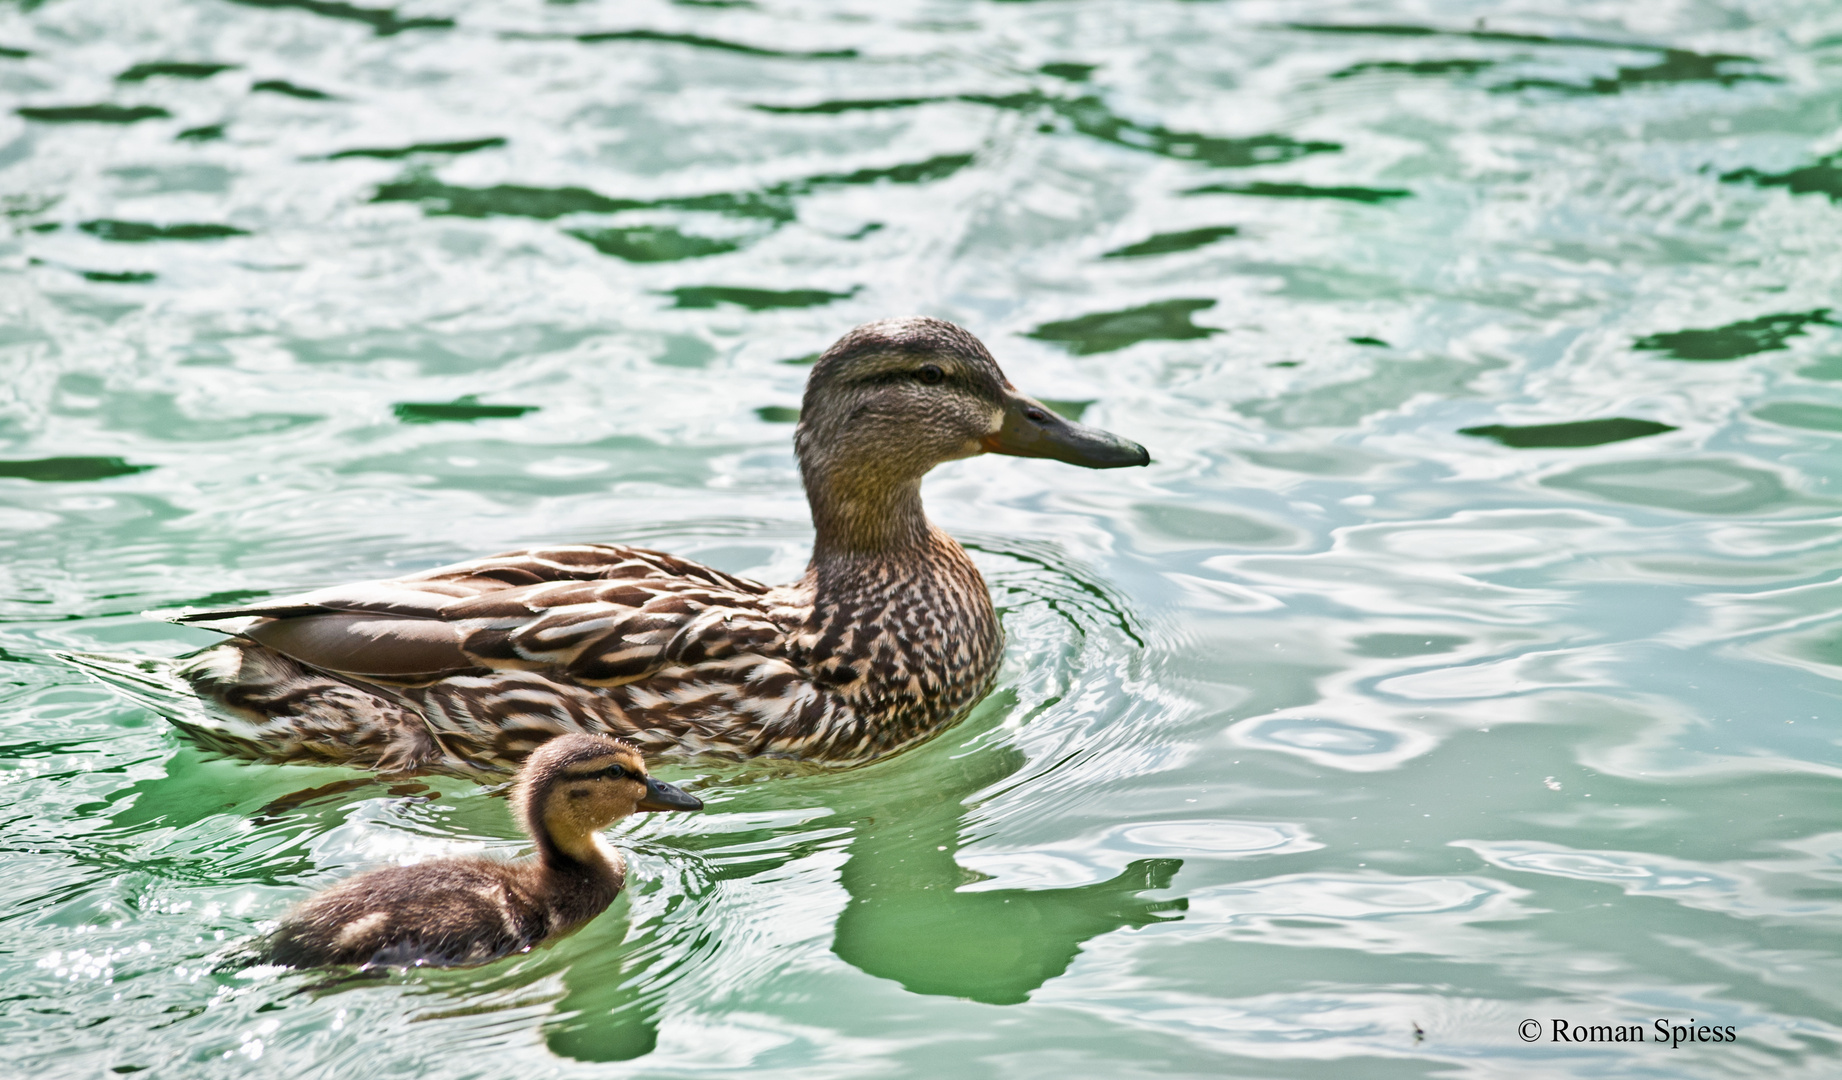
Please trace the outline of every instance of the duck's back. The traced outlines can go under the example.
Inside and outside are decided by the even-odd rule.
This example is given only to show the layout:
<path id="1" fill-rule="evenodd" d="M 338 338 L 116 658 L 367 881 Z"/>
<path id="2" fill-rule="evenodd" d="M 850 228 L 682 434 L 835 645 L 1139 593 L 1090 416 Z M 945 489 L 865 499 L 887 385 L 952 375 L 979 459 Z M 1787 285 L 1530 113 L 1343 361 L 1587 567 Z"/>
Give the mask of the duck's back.
<path id="1" fill-rule="evenodd" d="M 251 620 L 236 638 L 197 654 L 176 673 L 223 713 L 181 725 L 202 741 L 226 752 L 266 760 L 319 760 L 387 770 L 505 768 L 551 737 L 572 730 L 613 732 L 655 749 L 698 739 L 700 724 L 692 702 L 680 701 L 662 722 L 632 722 L 625 716 L 630 686 L 676 671 L 749 677 L 760 664 L 785 663 L 790 637 L 810 617 L 810 600 L 795 589 L 776 589 L 662 553 L 616 545 L 570 545 L 508 552 L 395 580 L 355 583 L 236 609 L 186 613 L 181 621 Z"/>
<path id="2" fill-rule="evenodd" d="M 389 770 L 503 770 L 558 733 L 585 731 L 618 734 L 645 749 L 860 760 L 922 738 L 969 708 L 987 689 L 995 672 L 1000 638 L 985 583 L 959 546 L 940 533 L 922 558 L 875 563 L 774 588 L 659 552 L 614 545 L 576 545 L 509 552 L 396 580 L 358 583 L 236 609 L 188 613 L 184 621 L 252 620 L 237 637 L 194 656 L 176 672 L 219 710 L 206 718 L 173 718 L 198 740 L 227 752 L 263 760 L 328 762 Z"/>
<path id="3" fill-rule="evenodd" d="M 508 864 L 482 859 L 443 859 L 413 866 L 385 868 L 361 874 L 310 898 L 291 911 L 257 951 L 262 962 L 304 967 L 343 964 L 361 966 L 460 966 L 483 963 L 525 949 L 581 924 L 605 908 L 620 891 L 619 871 L 610 879 L 588 876 L 553 888 L 544 880 L 545 870 L 534 864 Z"/>

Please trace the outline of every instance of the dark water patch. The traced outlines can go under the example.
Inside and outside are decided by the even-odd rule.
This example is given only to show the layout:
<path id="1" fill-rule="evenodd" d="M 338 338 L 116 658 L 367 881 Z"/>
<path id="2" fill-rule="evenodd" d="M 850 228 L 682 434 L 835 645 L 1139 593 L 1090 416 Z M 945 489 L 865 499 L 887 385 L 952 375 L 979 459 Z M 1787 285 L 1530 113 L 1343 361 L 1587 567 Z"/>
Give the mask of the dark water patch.
<path id="1" fill-rule="evenodd" d="M 780 406 L 761 406 L 754 410 L 756 414 L 761 420 L 771 423 L 797 423 L 802 412 L 798 407 Z"/>
<path id="2" fill-rule="evenodd" d="M 26 460 L 0 461 L 0 478 L 24 479 L 39 482 L 86 482 L 139 473 L 152 469 L 156 466 L 129 464 L 121 457 L 68 456 Z"/>
<path id="3" fill-rule="evenodd" d="M 62 225 L 56 222 L 44 222 L 29 226 L 29 231 L 37 233 L 45 233 L 57 231 Z"/>
<path id="4" fill-rule="evenodd" d="M 380 186 L 372 202 L 417 201 L 431 215 L 479 217 L 492 216 L 522 216 L 548 220 L 572 213 L 611 213 L 641 209 L 673 209 L 763 219 L 782 224 L 796 219 L 792 199 L 822 186 L 928 182 L 949 176 L 973 162 L 973 154 L 953 154 L 892 166 L 859 169 L 848 173 L 824 174 L 777 184 L 758 192 L 723 192 L 645 200 L 611 198 L 580 187 L 542 188 L 513 185 L 473 188 L 445 184 L 428 175 L 414 174 Z"/>
<path id="5" fill-rule="evenodd" d="M 784 105 L 756 104 L 750 107 L 758 111 L 774 114 L 798 115 L 807 114 L 832 115 L 846 112 L 904 108 L 962 99 L 954 96 L 925 96 L 919 97 L 832 100 L 808 105 Z"/>
<path id="6" fill-rule="evenodd" d="M 815 363 L 822 353 L 814 352 L 802 356 L 789 358 L 778 361 L 779 364 L 793 366 L 809 366 Z"/>
<path id="7" fill-rule="evenodd" d="M 664 291 L 663 295 L 674 296 L 674 307 L 685 309 L 710 309 L 722 304 L 732 304 L 753 311 L 820 306 L 854 296 L 862 287 L 857 286 L 843 293 L 814 289 L 776 290 L 723 286 L 688 286 Z"/>
<path id="8" fill-rule="evenodd" d="M 1043 324 L 1024 336 L 1061 344 L 1077 356 L 1118 350 L 1146 340 L 1190 340 L 1206 338 L 1223 331 L 1217 328 L 1195 326 L 1191 321 L 1191 314 L 1214 306 L 1215 301 L 1207 299 L 1175 299 L 1118 311 L 1098 313 L 1067 320 Z"/>
<path id="9" fill-rule="evenodd" d="M 1210 184 L 1184 190 L 1185 195 L 1208 194 L 1235 194 L 1262 197 L 1291 198 L 1323 198 L 1377 204 L 1393 199 L 1408 197 L 1413 192 L 1403 189 L 1384 189 L 1348 186 L 1323 187 L 1289 183 L 1256 182 L 1242 185 Z"/>
<path id="10" fill-rule="evenodd" d="M 576 40 L 585 43 L 598 43 L 616 41 L 642 41 L 680 44 L 753 56 L 804 59 L 844 59 L 857 57 L 858 53 L 855 49 L 809 51 L 777 50 L 693 34 L 668 32 L 645 29 L 597 32 L 577 35 Z"/>
<path id="11" fill-rule="evenodd" d="M 1491 87 L 1492 92 L 1511 92 L 1529 89 L 1548 89 L 1571 93 L 1608 95 L 1620 93 L 1629 88 L 1651 84 L 1712 83 L 1726 87 L 1744 81 L 1781 82 L 1779 78 L 1757 72 L 1727 70 L 1726 64 L 1757 64 L 1754 58 L 1731 54 L 1702 54 L 1666 48 L 1657 64 L 1639 67 L 1621 67 L 1615 76 L 1594 78 L 1584 84 L 1537 78 L 1520 79 Z"/>
<path id="12" fill-rule="evenodd" d="M 1370 336 L 1354 336 L 1347 339 L 1350 343 L 1359 345 L 1375 347 L 1391 347 L 1384 340 Z"/>
<path id="13" fill-rule="evenodd" d="M 1473 40 L 1535 45 L 1613 49 L 1665 51 L 1663 47 L 1650 44 L 1571 36 L 1555 36 L 1483 29 L 1456 30 L 1408 24 L 1339 24 L 1287 23 L 1285 28 L 1312 33 L 1406 37 L 1453 37 Z"/>
<path id="14" fill-rule="evenodd" d="M 444 184 L 430 176 L 412 176 L 381 185 L 370 201 L 376 203 L 398 201 L 419 203 L 426 214 L 441 216 L 485 217 L 490 216 L 519 216 L 547 220 L 574 213 L 608 213 L 649 207 L 648 203 L 638 200 L 610 198 L 581 187 L 543 188 L 515 185 L 497 185 L 486 188 L 471 188 Z"/>
<path id="15" fill-rule="evenodd" d="M 168 118 L 172 115 L 162 107 L 148 105 L 125 106 L 103 103 L 91 105 L 71 106 L 19 107 L 15 112 L 25 119 L 51 123 L 74 123 L 85 122 L 119 124 L 128 124 L 149 119 Z"/>
<path id="16" fill-rule="evenodd" d="M 22 59 L 30 57 L 32 54 L 29 50 L 6 46 L 0 46 L 0 58 L 13 59 Z"/>
<path id="17" fill-rule="evenodd" d="M 1643 350 L 1665 351 L 1674 359 L 1692 361 L 1727 361 L 1763 352 L 1785 349 L 1791 337 L 1801 336 L 1809 325 L 1838 325 L 1827 318 L 1831 309 L 1817 309 L 1810 312 L 1769 315 L 1703 330 L 1688 330 L 1655 334 L 1637 339 L 1633 347 Z"/>
<path id="18" fill-rule="evenodd" d="M 1771 423 L 1811 430 L 1842 432 L 1842 407 L 1813 402 L 1774 402 L 1753 410 L 1752 416 Z"/>
<path id="19" fill-rule="evenodd" d="M 834 100 L 808 105 L 755 105 L 756 110 L 785 114 L 825 114 L 913 107 L 946 102 L 961 102 L 1020 112 L 1045 111 L 1060 118 L 1079 134 L 1129 148 L 1218 167 L 1243 167 L 1289 161 L 1309 154 L 1340 151 L 1342 144 L 1319 141 L 1302 141 L 1275 134 L 1229 138 L 1179 131 L 1127 119 L 1112 112 L 1098 97 L 1064 98 L 1033 91 L 1004 95 L 968 94 L 918 97 Z"/>
<path id="20" fill-rule="evenodd" d="M 1624 418 L 1604 418 L 1585 421 L 1525 426 L 1489 425 L 1460 429 L 1460 434 L 1491 439 L 1509 447 L 1518 448 L 1558 448 L 1595 446 L 1645 437 L 1675 430 L 1675 426 L 1645 420 Z"/>
<path id="21" fill-rule="evenodd" d="M 1224 238 L 1238 235 L 1238 228 L 1234 226 L 1212 226 L 1178 232 L 1157 234 L 1144 240 L 1103 253 L 1103 258 L 1131 258 L 1187 251 L 1206 246 Z"/>
<path id="22" fill-rule="evenodd" d="M 1079 423 L 1088 408 L 1095 404 L 1095 400 L 1064 400 L 1044 398 L 1037 398 L 1039 402 L 1065 418 Z"/>
<path id="23" fill-rule="evenodd" d="M 80 271 L 81 276 L 87 280 L 106 283 L 123 283 L 134 284 L 151 282 L 157 279 L 157 273 L 141 271 Z"/>
<path id="24" fill-rule="evenodd" d="M 1340 151 L 1342 144 L 1320 141 L 1302 141 L 1275 134 L 1228 138 L 1172 130 L 1159 125 L 1145 124 L 1116 115 L 1097 97 L 1061 99 L 1034 94 L 1001 97 L 963 96 L 963 100 L 1009 108 L 1027 108 L 1045 104 L 1081 134 L 1117 145 L 1183 160 L 1191 160 L 1217 167 L 1241 167 L 1290 161 L 1310 154 Z"/>
<path id="25" fill-rule="evenodd" d="M 251 88 L 252 92 L 260 92 L 275 93 L 303 100 L 320 101 L 337 100 L 333 95 L 314 89 L 300 86 L 284 80 L 263 80 L 253 84 Z"/>
<path id="26" fill-rule="evenodd" d="M 793 194 L 804 193 L 804 182 L 780 185 L 775 189 L 763 192 L 715 193 L 693 196 L 671 197 L 642 203 L 642 207 L 672 209 L 723 214 L 728 216 L 768 220 L 778 225 L 793 221 L 797 216 L 791 198 Z"/>
<path id="27" fill-rule="evenodd" d="M 933 157 L 924 161 L 879 168 L 866 168 L 839 174 L 821 174 L 791 184 L 779 185 L 768 190 L 776 194 L 802 194 L 815 187 L 833 185 L 863 185 L 886 181 L 893 183 L 919 183 L 942 179 L 952 175 L 970 164 L 975 156 L 971 154 L 952 154 Z"/>
<path id="28" fill-rule="evenodd" d="M 357 148 L 339 151 L 326 156 L 326 160 L 339 160 L 353 158 L 369 158 L 385 160 L 398 160 L 420 154 L 460 154 L 506 146 L 507 140 L 503 137 L 488 137 L 480 139 L 438 143 L 420 143 L 402 147 L 386 148 Z"/>
<path id="29" fill-rule="evenodd" d="M 369 26 L 380 36 L 390 36 L 404 31 L 416 29 L 450 29 L 456 24 L 451 18 L 425 16 L 400 18 L 394 9 L 367 8 L 332 0 L 230 0 L 230 2 L 252 7 L 275 9 L 293 8 L 328 18 L 359 22 Z"/>
<path id="30" fill-rule="evenodd" d="M 1833 202 L 1842 204 L 1842 153 L 1823 157 L 1813 164 L 1778 174 L 1768 174 L 1752 168 L 1746 168 L 1722 174 L 1720 180 L 1730 183 L 1748 182 L 1760 187 L 1784 187 L 1793 194 L 1815 193 L 1825 195 Z"/>
<path id="31" fill-rule="evenodd" d="M 201 142 L 222 139 L 225 134 L 225 124 L 215 124 L 185 129 L 177 134 L 176 139 L 183 141 Z"/>
<path id="32" fill-rule="evenodd" d="M 1073 82 L 1086 82 L 1099 65 L 1061 62 L 1045 63 L 1037 70 L 1043 74 Z"/>
<path id="33" fill-rule="evenodd" d="M 482 419 L 515 418 L 540 410 L 541 406 L 510 404 L 484 404 L 479 402 L 476 395 L 464 395 L 449 403 L 398 403 L 393 406 L 393 412 L 399 420 L 405 423 L 466 422 Z"/>
<path id="34" fill-rule="evenodd" d="M 1643 67 L 1621 67 L 1615 78 L 1595 78 L 1590 86 L 1595 93 L 1616 93 L 1627 87 L 1651 83 L 1711 82 L 1723 86 L 1730 86 L 1743 81 L 1781 82 L 1779 78 L 1757 72 L 1737 72 L 1726 70 L 1728 64 L 1758 64 L 1756 59 L 1738 54 L 1703 54 L 1682 50 L 1668 49 L 1658 63 Z"/>
<path id="35" fill-rule="evenodd" d="M 760 6 L 752 0 L 670 0 L 674 5 L 693 7 L 723 9 L 737 8 L 748 9 L 754 9 Z"/>
<path id="36" fill-rule="evenodd" d="M 116 81 L 129 82 L 141 82 L 152 77 L 169 77 L 189 79 L 204 79 L 237 66 L 229 64 L 191 62 L 158 61 L 135 64 L 116 76 Z"/>
<path id="37" fill-rule="evenodd" d="M 566 230 L 569 234 L 590 244 L 599 252 L 633 262 L 659 262 L 701 257 L 735 251 L 743 246 L 743 241 L 685 234 L 671 228 L 659 226 L 636 226 L 615 228 Z"/>
<path id="38" fill-rule="evenodd" d="M 1471 58 L 1454 58 L 1440 60 L 1418 61 L 1375 61 L 1361 62 L 1332 73 L 1330 79 L 1344 79 L 1371 73 L 1405 74 L 1421 76 L 1470 75 L 1495 65 L 1495 61 Z"/>
<path id="39" fill-rule="evenodd" d="M 124 242 L 144 242 L 162 240 L 198 241 L 249 235 L 248 231 L 233 226 L 210 223 L 191 223 L 167 225 L 104 219 L 81 222 L 78 228 L 105 241 Z"/>

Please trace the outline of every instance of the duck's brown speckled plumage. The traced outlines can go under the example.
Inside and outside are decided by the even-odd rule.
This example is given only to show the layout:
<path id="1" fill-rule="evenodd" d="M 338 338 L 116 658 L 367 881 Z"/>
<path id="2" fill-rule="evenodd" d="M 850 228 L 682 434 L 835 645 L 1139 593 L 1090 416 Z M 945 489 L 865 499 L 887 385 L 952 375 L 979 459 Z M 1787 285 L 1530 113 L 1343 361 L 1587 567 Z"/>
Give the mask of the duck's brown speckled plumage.
<path id="1" fill-rule="evenodd" d="M 889 752 L 933 733 L 963 714 L 990 688 L 1000 660 L 1001 634 L 984 581 L 959 544 L 927 522 L 920 501 L 921 476 L 938 463 L 983 452 L 1055 457 L 1094 468 L 1146 463 L 1138 445 L 1061 420 L 1012 388 L 977 338 L 948 322 L 911 318 L 859 326 L 820 357 L 809 380 L 796 443 L 817 531 L 812 563 L 800 581 L 774 588 L 654 551 L 586 543 L 511 552 L 403 578 L 335 588 L 247 608 L 188 614 L 186 622 L 252 617 L 241 635 L 192 657 L 177 673 L 215 709 L 208 720 L 174 718 L 199 740 L 230 753 L 267 760 L 334 762 L 389 771 L 502 769 L 557 733 L 609 731 L 647 749 L 854 761 Z"/>
<path id="2" fill-rule="evenodd" d="M 512 799 L 519 823 L 537 844 L 536 857 L 518 862 L 461 857 L 367 871 L 324 890 L 293 908 L 252 952 L 256 961 L 291 966 L 458 966 L 485 963 L 574 930 L 603 911 L 625 886 L 625 862 L 593 834 L 613 821 L 639 811 L 700 809 L 701 801 L 649 778 L 636 748 L 606 736 L 578 734 L 552 740 L 526 761 Z"/>

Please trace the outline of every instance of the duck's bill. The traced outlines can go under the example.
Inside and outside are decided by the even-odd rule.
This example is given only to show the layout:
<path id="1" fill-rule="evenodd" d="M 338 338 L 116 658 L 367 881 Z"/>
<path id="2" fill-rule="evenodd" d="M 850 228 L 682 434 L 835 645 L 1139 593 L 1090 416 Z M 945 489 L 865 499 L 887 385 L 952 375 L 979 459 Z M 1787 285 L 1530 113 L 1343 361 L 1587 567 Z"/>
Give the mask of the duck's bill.
<path id="1" fill-rule="evenodd" d="M 998 430 L 985 438 L 982 445 L 989 452 L 1015 456 L 1049 458 L 1088 468 L 1111 468 L 1148 465 L 1151 457 L 1143 446 L 1106 431 L 1070 422 L 1039 402 L 1012 391 L 1006 395 L 1002 424 Z"/>
<path id="2" fill-rule="evenodd" d="M 643 812 L 692 811 L 704 809 L 704 802 L 675 786 L 649 777 L 646 780 L 646 797 L 637 804 L 636 809 Z"/>

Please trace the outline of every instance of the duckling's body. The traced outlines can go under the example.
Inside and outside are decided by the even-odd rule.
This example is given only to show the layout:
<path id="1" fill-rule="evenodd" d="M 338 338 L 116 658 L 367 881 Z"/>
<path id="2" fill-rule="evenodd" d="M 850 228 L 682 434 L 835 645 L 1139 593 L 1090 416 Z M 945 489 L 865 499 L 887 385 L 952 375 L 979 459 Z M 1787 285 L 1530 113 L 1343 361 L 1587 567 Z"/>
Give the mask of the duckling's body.
<path id="1" fill-rule="evenodd" d="M 515 864 L 482 858 L 450 858 L 363 873 L 313 896 L 293 909 L 257 951 L 263 962 L 293 966 L 458 966 L 484 963 L 572 931 L 604 910 L 624 887 L 625 868 L 621 857 L 603 844 L 595 831 L 634 812 L 701 808 L 701 802 L 674 787 L 649 778 L 635 748 L 603 735 L 575 734 L 554 739 L 529 757 L 512 798 L 519 819 L 538 845 L 536 857 Z"/>
<path id="2" fill-rule="evenodd" d="M 1142 446 L 1068 422 L 1015 390 L 976 337 L 940 319 L 908 319 L 866 324 L 843 337 L 813 366 L 795 442 L 816 530 L 812 562 L 801 580 L 773 588 L 662 553 L 614 545 L 583 544 L 516 551 L 395 580 L 340 587 L 240 609 L 189 613 L 183 622 L 253 618 L 234 639 L 195 655 L 175 672 L 213 710 L 172 717 L 199 740 L 226 752 L 264 760 L 329 762 L 392 771 L 503 769 L 557 733 L 612 732 L 646 749 L 862 761 L 922 739 L 962 716 L 990 689 L 1001 659 L 1001 631 L 985 583 L 961 546 L 928 522 L 921 505 L 920 479 L 941 462 L 988 452 L 1052 458 L 1097 469 L 1148 463 Z"/>

